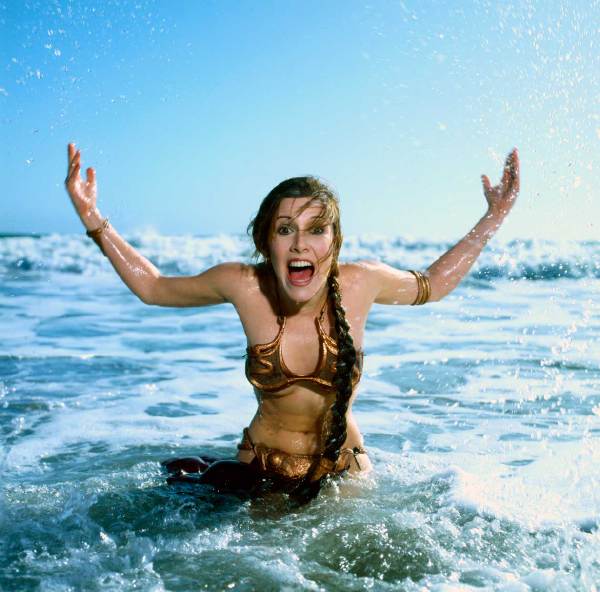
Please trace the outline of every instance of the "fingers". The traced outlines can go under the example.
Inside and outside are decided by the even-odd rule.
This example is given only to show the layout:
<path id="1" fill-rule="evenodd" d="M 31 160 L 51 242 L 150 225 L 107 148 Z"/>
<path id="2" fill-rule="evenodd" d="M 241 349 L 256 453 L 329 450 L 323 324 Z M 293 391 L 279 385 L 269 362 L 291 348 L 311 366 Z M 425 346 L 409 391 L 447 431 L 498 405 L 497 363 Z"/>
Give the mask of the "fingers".
<path id="1" fill-rule="evenodd" d="M 512 176 L 512 159 L 513 153 L 510 153 L 507 158 L 504 166 L 503 173 L 501 181 L 501 185 L 505 188 L 508 187 L 511 182 Z"/>
<path id="2" fill-rule="evenodd" d="M 86 171 L 86 180 L 88 185 L 93 185 L 95 182 L 96 178 L 95 174 L 95 170 L 91 167 L 88 167 Z"/>
<path id="3" fill-rule="evenodd" d="M 68 146 L 68 166 L 67 175 L 65 181 L 65 183 L 67 183 L 71 174 L 73 167 L 73 160 L 76 153 L 75 146 L 73 143 L 69 143 Z"/>
<path id="4" fill-rule="evenodd" d="M 76 178 L 80 171 L 80 164 L 77 160 L 73 160 L 70 164 L 68 174 L 65 180 L 67 184 L 71 181 Z"/>
<path id="5" fill-rule="evenodd" d="M 484 190 L 485 194 L 486 193 L 490 192 L 492 188 L 490 180 L 486 175 L 482 175 L 481 178 Z"/>
<path id="6" fill-rule="evenodd" d="M 68 150 L 69 158 L 69 164 L 68 169 L 67 176 L 65 180 L 65 184 L 68 185 L 75 179 L 76 179 L 80 172 L 80 160 L 81 156 L 80 151 L 76 150 L 74 144 L 69 144 Z"/>
<path id="7" fill-rule="evenodd" d="M 520 184 L 520 168 L 517 148 L 514 148 L 509 154 L 506 159 L 501 182 L 502 189 L 508 194 L 515 195 L 519 192 Z"/>
<path id="8" fill-rule="evenodd" d="M 510 194 L 515 195 L 518 193 L 520 184 L 519 160 L 518 156 L 518 152 L 515 147 L 509 154 L 506 160 L 504 172 L 502 180 L 502 185 Z"/>
<path id="9" fill-rule="evenodd" d="M 512 165 L 513 185 L 512 190 L 516 193 L 518 193 L 520 189 L 520 162 L 518 153 L 518 149 L 515 147 L 511 153 L 512 159 Z"/>

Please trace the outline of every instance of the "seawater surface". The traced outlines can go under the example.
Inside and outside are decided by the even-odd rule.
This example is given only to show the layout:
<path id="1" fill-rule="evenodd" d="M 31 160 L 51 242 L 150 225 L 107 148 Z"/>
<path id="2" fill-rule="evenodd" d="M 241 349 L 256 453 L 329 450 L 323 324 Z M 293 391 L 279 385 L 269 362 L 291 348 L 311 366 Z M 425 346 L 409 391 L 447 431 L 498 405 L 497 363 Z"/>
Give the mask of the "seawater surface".
<path id="1" fill-rule="evenodd" d="M 203 452 L 230 458 L 257 404 L 243 373 L 245 338 L 231 305 L 195 309 L 169 309 L 145 306 L 130 294 L 92 243 L 79 236 L 46 236 L 2 236 L 0 242 L 0 590 L 254 590 L 559 591 L 600 589 L 600 288 L 600 242 L 515 241 L 489 245 L 466 280 L 443 301 L 420 307 L 374 306 L 367 325 L 364 376 L 354 410 L 375 466 L 372 476 L 333 483 L 309 506 L 291 510 L 283 495 L 250 502 L 197 490 L 175 490 L 165 485 L 160 459 Z M 167 274 L 196 273 L 222 260 L 249 260 L 247 239 L 235 236 L 195 237 L 146 235 L 129 238 Z M 423 269 L 451 245 L 378 236 L 347 239 L 342 255 L 346 260 L 381 259 L 403 268 Z"/>

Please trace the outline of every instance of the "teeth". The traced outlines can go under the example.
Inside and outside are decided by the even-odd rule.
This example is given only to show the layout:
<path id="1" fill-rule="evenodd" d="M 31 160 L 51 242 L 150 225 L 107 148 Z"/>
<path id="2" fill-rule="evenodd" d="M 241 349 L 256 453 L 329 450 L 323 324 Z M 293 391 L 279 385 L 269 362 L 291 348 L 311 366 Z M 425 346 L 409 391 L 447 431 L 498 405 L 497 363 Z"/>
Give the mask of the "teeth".
<path id="1" fill-rule="evenodd" d="M 312 268 L 312 263 L 308 261 L 304 260 L 300 260 L 302 261 L 294 261 L 289 263 L 289 267 L 302 267 L 311 266 Z"/>

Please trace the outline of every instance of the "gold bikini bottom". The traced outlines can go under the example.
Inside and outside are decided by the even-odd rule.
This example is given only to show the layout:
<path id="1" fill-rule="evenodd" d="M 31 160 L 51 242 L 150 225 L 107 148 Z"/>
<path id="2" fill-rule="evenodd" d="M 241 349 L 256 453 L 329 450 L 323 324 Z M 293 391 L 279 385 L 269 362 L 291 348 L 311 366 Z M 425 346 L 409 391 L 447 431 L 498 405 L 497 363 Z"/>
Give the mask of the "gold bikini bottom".
<path id="1" fill-rule="evenodd" d="M 336 463 L 323 458 L 321 454 L 294 454 L 253 442 L 249 434 L 249 430 L 246 427 L 243 431 L 243 437 L 241 443 L 237 447 L 241 450 L 252 451 L 256 458 L 252 461 L 257 463 L 259 470 L 287 479 L 300 479 L 304 477 L 315 462 L 320 462 L 314 477 L 315 479 L 329 473 L 336 474 L 343 473 L 349 469 L 354 460 L 359 470 L 361 469 L 356 456 L 367 452 L 363 447 L 347 448 L 342 449 Z"/>

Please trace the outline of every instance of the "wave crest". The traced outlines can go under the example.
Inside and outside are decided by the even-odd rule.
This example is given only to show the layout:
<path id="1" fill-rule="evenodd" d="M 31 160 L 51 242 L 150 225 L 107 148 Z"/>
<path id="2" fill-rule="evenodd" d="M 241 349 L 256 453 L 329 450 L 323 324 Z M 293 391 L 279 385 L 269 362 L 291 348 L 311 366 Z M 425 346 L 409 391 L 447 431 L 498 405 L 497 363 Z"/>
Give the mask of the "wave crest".
<path id="1" fill-rule="evenodd" d="M 514 240 L 506 242 L 495 242 L 484 250 L 469 274 L 469 281 L 477 283 L 504 279 L 541 281 L 562 279 L 600 278 L 600 241 Z M 83 235 L 0 236 L 0 274 L 14 278 L 33 273 L 58 273 L 92 275 L 109 272 L 104 258 L 95 245 Z M 194 274 L 221 262 L 237 260 L 250 262 L 253 248 L 248 237 L 242 235 L 186 236 L 166 236 L 152 233 L 130 235 L 127 240 L 158 267 L 162 273 L 170 275 Z M 340 258 L 345 261 L 380 260 L 400 269 L 424 269 L 451 247 L 453 243 L 418 240 L 399 237 L 382 237 L 368 235 L 347 237 Z"/>

